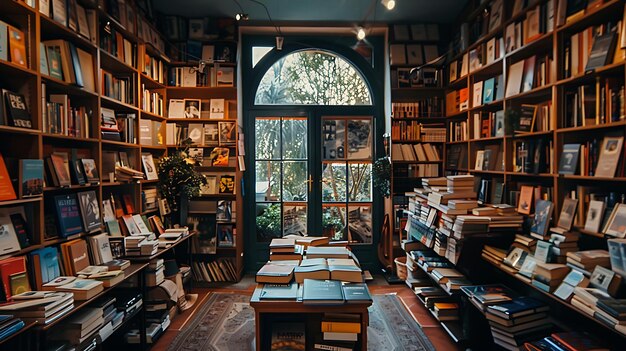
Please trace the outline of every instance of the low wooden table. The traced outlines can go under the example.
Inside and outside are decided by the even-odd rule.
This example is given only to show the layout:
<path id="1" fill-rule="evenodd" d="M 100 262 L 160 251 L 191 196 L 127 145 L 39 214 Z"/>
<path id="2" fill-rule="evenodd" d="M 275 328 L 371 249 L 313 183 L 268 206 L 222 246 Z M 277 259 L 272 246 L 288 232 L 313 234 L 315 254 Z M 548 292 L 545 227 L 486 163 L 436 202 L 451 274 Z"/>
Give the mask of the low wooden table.
<path id="1" fill-rule="evenodd" d="M 359 339 L 356 344 L 358 349 L 367 350 L 367 328 L 369 324 L 369 319 L 368 308 L 373 302 L 354 303 L 339 305 L 307 305 L 301 302 L 294 300 L 261 300 L 260 295 L 262 290 L 263 284 L 258 284 L 250 300 L 250 304 L 255 310 L 256 351 L 269 351 L 270 340 L 264 338 L 271 338 L 271 324 L 273 315 L 286 314 L 296 315 L 292 319 L 302 319 L 302 315 L 306 315 L 307 327 L 307 335 L 306 340 L 307 346 L 307 350 L 312 349 L 314 339 L 310 332 L 311 331 L 320 333 L 322 313 L 347 313 L 360 315 L 361 325 L 361 333 Z M 321 322 L 316 326 L 310 324 L 317 321 Z"/>

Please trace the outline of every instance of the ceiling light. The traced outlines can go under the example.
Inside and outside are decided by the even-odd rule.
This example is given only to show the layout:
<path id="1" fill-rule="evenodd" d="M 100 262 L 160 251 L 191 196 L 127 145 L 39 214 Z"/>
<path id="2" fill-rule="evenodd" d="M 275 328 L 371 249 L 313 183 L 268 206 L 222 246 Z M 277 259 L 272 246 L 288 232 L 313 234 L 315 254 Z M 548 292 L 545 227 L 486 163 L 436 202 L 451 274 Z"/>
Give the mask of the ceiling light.
<path id="1" fill-rule="evenodd" d="M 384 6 L 388 9 L 386 10 L 391 10 L 395 8 L 396 2 L 395 0 L 382 0 L 381 2 L 383 6 Z"/>
<path id="2" fill-rule="evenodd" d="M 357 31 L 357 32 L 356 36 L 358 40 L 362 40 L 365 39 L 366 35 L 366 34 L 365 30 L 361 27 L 359 27 Z"/>
<path id="3" fill-rule="evenodd" d="M 237 13 L 235 17 L 237 21 L 246 20 L 250 19 L 249 18 L 248 14 L 242 13 Z"/>

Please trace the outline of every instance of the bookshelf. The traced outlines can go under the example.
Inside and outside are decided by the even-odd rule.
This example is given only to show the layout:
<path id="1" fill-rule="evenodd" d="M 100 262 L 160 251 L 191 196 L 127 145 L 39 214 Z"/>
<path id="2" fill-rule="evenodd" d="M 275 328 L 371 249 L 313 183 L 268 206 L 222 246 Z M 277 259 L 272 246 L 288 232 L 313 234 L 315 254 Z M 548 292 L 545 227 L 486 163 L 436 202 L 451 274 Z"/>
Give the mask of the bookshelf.
<path id="1" fill-rule="evenodd" d="M 554 202 L 553 223 L 558 217 L 565 197 L 574 197 L 580 200 L 574 231 L 581 234 L 580 249 L 607 249 L 607 235 L 583 230 L 590 193 L 601 194 L 613 192 L 624 187 L 623 161 L 625 152 L 622 148 L 618 168 L 614 176 L 593 176 L 598 159 L 585 156 L 585 151 L 578 151 L 588 164 L 587 171 L 580 172 L 580 161 L 574 174 L 560 174 L 559 166 L 562 161 L 564 145 L 580 144 L 596 152 L 606 136 L 624 137 L 624 115 L 610 116 L 608 111 L 612 103 L 606 93 L 610 89 L 623 93 L 625 77 L 626 58 L 619 44 L 620 36 L 616 35 L 616 53 L 606 63 L 592 69 L 585 69 L 586 57 L 591 50 L 593 30 L 608 32 L 605 25 L 609 23 L 615 25 L 624 21 L 624 2 L 611 0 L 597 2 L 577 17 L 560 24 L 556 13 L 563 1 L 533 1 L 518 13 L 512 13 L 514 2 L 503 1 L 504 21 L 493 30 L 486 31 L 472 27 L 480 16 L 493 5 L 494 1 L 470 1 L 458 33 L 451 43 L 450 64 L 447 68 L 446 107 L 448 135 L 445 169 L 448 175 L 469 173 L 482 178 L 481 184 L 477 184 L 479 198 L 485 181 L 492 185 L 488 191 L 499 189 L 502 202 L 516 206 L 521 186 L 541 187 L 541 197 Z M 589 319 L 594 319 L 593 329 L 613 340 L 620 340 L 623 335 L 550 293 L 546 293 L 517 279 L 511 279 L 511 274 L 503 269 L 497 269 L 499 279 L 513 284 L 549 303 L 567 318 L 585 322 Z M 521 38 L 520 42 L 507 43 L 509 26 L 525 21 L 534 10 L 543 7 L 542 12 L 550 10 L 555 14 L 553 26 L 539 24 L 539 31 L 531 38 Z M 537 106 L 536 122 L 543 117 L 542 123 L 523 133 L 515 133 L 516 125 L 507 125 L 507 121 L 524 118 L 524 110 L 528 105 Z M 492 127 L 498 122 L 495 115 L 491 123 L 474 125 L 475 116 L 489 115 L 503 110 L 504 131 L 497 134 L 483 133 L 483 127 Z M 496 168 L 477 167 L 479 153 L 491 147 L 501 154 Z M 582 96 L 593 96 L 592 119 L 585 120 L 571 102 Z M 485 89 L 474 90 L 475 86 L 495 77 L 495 99 L 484 101 Z M 534 63 L 533 82 L 525 87 L 526 73 L 516 78 L 514 71 L 520 67 Z M 532 155 L 538 144 L 543 149 L 539 164 L 532 159 L 529 165 L 517 158 L 525 152 Z M 581 52 L 576 64 L 571 54 L 579 43 Z M 509 93 L 509 85 L 519 79 L 522 87 Z M 493 193 L 482 198 L 484 203 L 493 203 Z M 495 50 L 489 47 L 494 37 L 496 43 Z M 583 54 L 582 42 L 589 51 Z M 516 111 L 519 115 L 509 115 L 509 111 Z M 472 55 L 479 60 L 472 64 Z M 501 51 L 497 45 L 501 37 Z M 577 63 L 579 70 L 572 72 Z M 502 74 L 502 84 L 497 83 Z M 479 54 L 471 54 L 475 49 Z"/>
<path id="2" fill-rule="evenodd" d="M 17 160 L 26 159 L 44 160 L 55 152 L 64 152 L 79 159 L 93 159 L 100 180 L 82 185 L 73 179 L 69 185 L 55 185 L 49 174 L 39 196 L 0 201 L 0 210 L 23 209 L 30 246 L 1 256 L 0 258 L 25 257 L 30 271 L 30 252 L 43 248 L 54 247 L 78 238 L 87 238 L 105 231 L 103 224 L 94 232 L 81 231 L 68 237 L 51 235 L 50 227 L 55 227 L 56 211 L 52 203 L 57 196 L 75 195 L 85 191 L 94 191 L 100 214 L 104 214 L 103 201 L 114 195 L 128 194 L 135 214 L 150 216 L 159 215 L 158 207 L 147 206 L 144 193 L 152 191 L 156 197 L 156 180 L 126 182 L 110 178 L 111 165 L 105 164 L 105 155 L 109 153 L 125 153 L 128 158 L 128 166 L 136 170 L 144 170 L 141 155 L 149 152 L 155 160 L 167 153 L 165 142 L 159 142 L 156 132 L 154 145 L 141 143 L 140 127 L 142 121 L 155 122 L 154 126 L 164 126 L 167 116 L 165 103 L 167 95 L 166 79 L 169 60 L 165 54 L 165 42 L 157 30 L 132 1 L 120 2 L 126 6 L 119 17 L 113 17 L 110 6 L 119 2 L 77 1 L 85 11 L 85 23 L 66 15 L 67 23 L 61 23 L 54 12 L 52 2 L 48 13 L 36 0 L 32 8 L 24 1 L 0 0 L 0 21 L 20 30 L 24 36 L 23 64 L 8 56 L 6 60 L 0 56 L 0 87 L 24 96 L 32 125 L 28 128 L 10 126 L 5 115 L 0 126 L 0 153 L 5 161 L 11 181 L 19 179 Z M 78 53 L 69 56 L 80 60 L 82 84 L 78 84 L 78 74 L 74 74 L 72 80 L 65 76 L 65 68 L 60 76 L 53 71 L 48 46 L 65 46 Z M 53 330 L 71 315 L 94 301 L 97 297 L 84 301 L 76 301 L 74 309 L 50 325 L 28 324 L 17 334 L 3 341 L 2 347 L 12 346 L 26 336 L 36 335 L 35 340 L 46 342 L 46 331 Z M 104 109 L 113 110 L 117 118 L 127 118 L 125 140 L 109 140 L 102 137 L 101 114 Z M 148 263 L 134 263 L 125 270 L 126 277 L 122 285 L 139 276 L 142 280 Z M 112 78 L 124 80 L 126 94 L 119 94 L 118 88 L 107 91 Z M 57 108 L 70 113 L 69 105 L 72 111 L 66 119 L 50 119 Z M 127 319 L 138 325 L 146 315 L 140 310 Z M 173 252 L 172 248 L 158 251 L 158 256 L 169 255 Z M 105 290 L 97 296 L 110 293 L 114 287 Z M 145 331 L 140 345 L 145 348 Z M 31 275 L 31 287 L 36 288 Z M 126 320 L 120 327 L 127 328 Z"/>

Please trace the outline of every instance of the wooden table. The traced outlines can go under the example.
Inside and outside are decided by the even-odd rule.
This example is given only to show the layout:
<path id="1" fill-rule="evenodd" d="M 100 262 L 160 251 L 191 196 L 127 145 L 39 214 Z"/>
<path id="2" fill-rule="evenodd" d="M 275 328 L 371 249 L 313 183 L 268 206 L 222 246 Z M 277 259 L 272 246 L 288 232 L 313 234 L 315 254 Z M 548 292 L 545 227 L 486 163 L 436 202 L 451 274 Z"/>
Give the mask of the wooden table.
<path id="1" fill-rule="evenodd" d="M 261 300 L 260 295 L 262 290 L 263 284 L 258 284 L 250 300 L 250 304 L 255 310 L 256 351 L 263 351 L 269 350 L 270 341 L 264 338 L 271 338 L 271 325 L 267 325 L 271 320 L 272 315 L 288 314 L 295 315 L 292 319 L 302 319 L 302 315 L 306 315 L 307 329 L 306 344 L 307 342 L 307 350 L 311 349 L 315 340 L 311 332 L 321 334 L 321 324 L 315 322 L 321 322 L 323 313 L 347 313 L 360 315 L 361 325 L 361 333 L 359 339 L 356 344 L 356 349 L 367 350 L 367 328 L 369 324 L 369 319 L 368 308 L 373 302 L 354 303 L 338 305 L 307 305 L 301 302 L 294 300 Z M 318 324 L 312 326 L 311 323 Z"/>

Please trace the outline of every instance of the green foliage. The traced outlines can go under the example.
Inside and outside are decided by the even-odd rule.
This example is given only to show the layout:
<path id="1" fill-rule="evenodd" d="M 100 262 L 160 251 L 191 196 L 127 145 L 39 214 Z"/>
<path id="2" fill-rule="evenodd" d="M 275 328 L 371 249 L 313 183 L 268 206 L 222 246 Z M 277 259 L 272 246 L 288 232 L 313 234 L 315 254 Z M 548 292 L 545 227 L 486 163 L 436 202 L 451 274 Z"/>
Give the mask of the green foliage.
<path id="1" fill-rule="evenodd" d="M 390 197 L 391 179 L 391 163 L 387 157 L 377 159 L 374 163 L 373 168 L 373 184 L 374 188 L 378 190 L 384 197 Z"/>
<path id="2" fill-rule="evenodd" d="M 323 229 L 329 229 L 334 228 L 336 232 L 337 231 L 341 231 L 344 226 L 343 220 L 334 213 L 331 211 L 323 211 L 322 216 L 322 225 Z"/>
<path id="3" fill-rule="evenodd" d="M 270 204 L 261 214 L 256 216 L 256 222 L 257 232 L 260 237 L 268 239 L 271 238 L 281 237 L 281 208 L 280 204 Z"/>
<path id="4" fill-rule="evenodd" d="M 190 138 L 180 142 L 182 149 L 177 149 L 173 154 L 161 157 L 158 162 L 158 174 L 159 178 L 158 189 L 162 197 L 167 200 L 172 211 L 177 211 L 180 205 L 179 202 L 180 198 L 189 199 L 199 195 L 201 186 L 207 184 L 206 177 L 195 170 L 196 162 L 188 157 L 188 150 L 191 143 Z"/>

